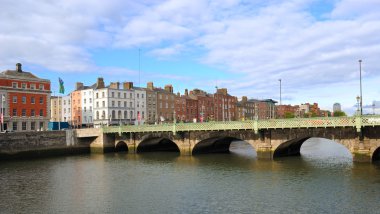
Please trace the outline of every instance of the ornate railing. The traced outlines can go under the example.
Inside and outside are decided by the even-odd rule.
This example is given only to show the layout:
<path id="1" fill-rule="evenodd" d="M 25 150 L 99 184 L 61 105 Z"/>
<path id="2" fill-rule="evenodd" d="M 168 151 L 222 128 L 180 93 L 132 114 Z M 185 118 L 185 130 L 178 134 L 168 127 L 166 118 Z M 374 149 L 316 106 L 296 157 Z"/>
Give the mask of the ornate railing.
<path id="1" fill-rule="evenodd" d="M 178 123 L 154 125 L 140 125 L 136 126 L 132 125 L 124 126 L 117 126 L 103 127 L 103 132 L 106 133 L 139 132 L 167 132 L 190 131 L 204 131 L 227 130 L 253 130 L 256 132 L 261 129 L 283 129 L 306 128 L 316 128 L 339 127 L 356 127 L 359 132 L 361 127 L 370 126 L 380 126 L 380 116 L 372 116 L 336 117 L 308 118 L 278 119 L 259 120 L 241 121 L 218 122 L 196 123 Z"/>

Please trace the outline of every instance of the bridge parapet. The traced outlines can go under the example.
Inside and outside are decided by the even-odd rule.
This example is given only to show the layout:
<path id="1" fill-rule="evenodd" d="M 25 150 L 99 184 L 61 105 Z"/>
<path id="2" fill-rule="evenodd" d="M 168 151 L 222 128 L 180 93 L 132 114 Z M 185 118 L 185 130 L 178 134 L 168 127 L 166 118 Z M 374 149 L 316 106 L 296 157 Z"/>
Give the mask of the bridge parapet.
<path id="1" fill-rule="evenodd" d="M 128 126 L 119 126 L 103 127 L 103 133 L 118 133 L 127 132 L 131 133 L 144 132 L 174 132 L 197 131 L 206 131 L 229 130 L 253 130 L 256 132 L 262 129 L 284 129 L 307 128 L 318 128 L 341 127 L 356 127 L 359 133 L 362 127 L 369 126 L 380 126 L 380 116 L 375 116 L 371 115 L 369 116 L 341 117 L 330 117 L 308 118 L 278 119 L 259 120 L 237 121 L 218 122 L 196 123 L 178 123 L 170 124 L 150 125 Z"/>

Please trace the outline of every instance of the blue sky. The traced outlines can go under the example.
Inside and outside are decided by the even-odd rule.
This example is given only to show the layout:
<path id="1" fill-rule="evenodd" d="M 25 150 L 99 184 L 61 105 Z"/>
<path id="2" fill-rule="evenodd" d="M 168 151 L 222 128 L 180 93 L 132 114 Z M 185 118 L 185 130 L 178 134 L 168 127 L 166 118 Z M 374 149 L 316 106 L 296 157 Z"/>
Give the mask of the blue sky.
<path id="1" fill-rule="evenodd" d="M 166 84 L 173 84 L 175 92 L 183 93 L 184 89 L 201 88 L 213 93 L 215 86 L 227 87 L 230 93 L 239 97 L 245 95 L 251 98 L 266 98 L 279 99 L 279 83 L 278 79 L 282 78 L 283 104 L 298 104 L 308 102 L 318 102 L 322 108 L 331 110 L 334 102 L 340 102 L 346 112 L 352 112 L 359 92 L 359 70 L 358 59 L 363 59 L 363 105 L 371 105 L 373 100 L 380 100 L 380 59 L 380 0 L 290 0 L 286 1 L 270 0 L 252 0 L 248 1 L 228 0 L 211 1 L 201 0 L 168 0 L 164 1 L 150 0 L 135 1 L 121 0 L 98 1 L 88 0 L 61 0 L 53 1 L 31 0 L 0 0 L 2 11 L 0 15 L 0 70 L 13 69 L 17 62 L 21 62 L 24 69 L 51 80 L 53 91 L 58 91 L 58 76 L 65 81 L 66 92 L 72 90 L 75 82 L 80 81 L 89 84 L 95 83 L 97 77 L 104 77 L 106 82 L 115 81 L 132 81 L 139 86 L 139 51 L 140 53 L 140 85 L 145 86 L 147 81 L 154 81 L 155 85 L 162 87 Z"/>

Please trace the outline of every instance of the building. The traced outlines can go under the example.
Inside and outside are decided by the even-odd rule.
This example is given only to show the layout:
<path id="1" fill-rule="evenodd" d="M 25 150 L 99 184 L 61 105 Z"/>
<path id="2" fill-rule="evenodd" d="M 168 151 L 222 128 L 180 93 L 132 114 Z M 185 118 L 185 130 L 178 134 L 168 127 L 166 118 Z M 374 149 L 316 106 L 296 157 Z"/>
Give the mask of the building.
<path id="1" fill-rule="evenodd" d="M 61 121 L 63 122 L 67 122 L 71 125 L 72 124 L 71 109 L 71 94 L 64 96 L 61 97 L 62 101 L 62 111 L 61 115 L 62 115 Z"/>
<path id="2" fill-rule="evenodd" d="M 175 95 L 173 93 L 173 89 L 172 85 L 166 85 L 164 89 L 158 88 L 153 89 L 156 91 L 157 95 L 157 117 L 159 121 L 156 122 L 165 122 L 163 121 L 169 122 L 173 122 L 174 116 Z"/>
<path id="3" fill-rule="evenodd" d="M 51 91 L 50 86 L 50 80 L 39 78 L 33 74 L 22 70 L 22 65 L 17 62 L 15 70 L 7 70 L 0 73 L 0 95 L 5 98 L 1 100 L 1 108 L 4 113 L 2 130 L 25 131 L 42 130 L 46 130 L 50 118 L 50 109 L 51 105 L 50 100 Z"/>
<path id="4" fill-rule="evenodd" d="M 237 116 L 236 120 L 254 120 L 256 115 L 257 107 L 256 101 L 255 103 L 254 100 L 248 100 L 246 96 L 243 96 L 241 100 L 237 104 L 237 111 L 236 116 Z"/>
<path id="5" fill-rule="evenodd" d="M 278 105 L 276 109 L 277 113 L 277 118 L 286 118 L 299 117 L 299 106 L 285 105 Z"/>
<path id="6" fill-rule="evenodd" d="M 257 106 L 257 109 L 258 119 L 272 119 L 276 118 L 276 103 L 278 102 L 271 99 L 257 100 L 252 99 L 251 101 L 255 102 Z"/>
<path id="7" fill-rule="evenodd" d="M 153 124 L 157 122 L 158 121 L 157 114 L 157 93 L 154 89 L 154 87 L 153 82 L 148 82 L 147 84 L 147 88 L 145 89 L 146 93 L 146 110 L 147 114 L 146 123 L 151 124 Z"/>
<path id="8" fill-rule="evenodd" d="M 175 98 L 175 113 L 177 122 L 194 122 L 198 121 L 198 100 L 193 98 L 189 96 L 188 91 L 189 90 L 185 89 L 185 94 L 181 96 L 178 92 L 177 96 Z"/>
<path id="9" fill-rule="evenodd" d="M 342 111 L 341 108 L 341 107 L 340 103 L 334 103 L 333 108 L 333 112 L 335 112 L 340 111 L 338 112 Z"/>
<path id="10" fill-rule="evenodd" d="M 62 113 L 62 102 L 61 98 L 60 98 L 56 96 L 51 96 L 50 103 L 51 104 L 50 109 L 50 113 L 51 117 L 50 121 L 53 122 L 57 122 L 61 121 Z"/>
<path id="11" fill-rule="evenodd" d="M 214 93 L 214 112 L 215 118 L 213 118 L 217 121 L 231 121 L 236 119 L 235 113 L 236 115 L 237 98 L 227 93 L 227 89 L 225 88 L 220 88 L 222 89 L 217 89 L 216 93 Z"/>
<path id="12" fill-rule="evenodd" d="M 198 112 L 197 121 L 201 122 L 214 120 L 214 100 L 213 95 L 199 89 L 195 89 L 192 91 L 190 91 L 189 97 L 190 97 L 195 100 L 197 100 L 198 108 L 197 106 Z"/>

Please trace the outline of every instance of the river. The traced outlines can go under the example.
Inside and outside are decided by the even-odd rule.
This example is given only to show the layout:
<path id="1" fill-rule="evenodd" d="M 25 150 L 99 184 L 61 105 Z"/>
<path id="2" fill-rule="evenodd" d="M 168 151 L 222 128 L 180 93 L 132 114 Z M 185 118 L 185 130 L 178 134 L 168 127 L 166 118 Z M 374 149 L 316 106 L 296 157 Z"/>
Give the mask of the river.
<path id="1" fill-rule="evenodd" d="M 206 154 L 194 156 L 180 156 L 176 153 L 153 153 L 133 154 L 119 153 L 76 156 L 0 162 L 0 213 L 380 213 L 380 164 L 353 163 L 351 155 L 346 148 L 332 141 L 321 139 L 310 139 L 301 147 L 301 157 L 289 157 L 273 160 L 257 160 L 255 152 L 251 146 L 243 142 L 232 142 L 229 154 Z"/>

